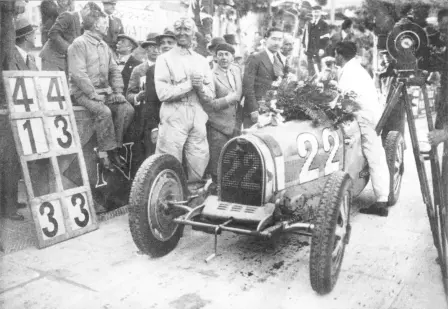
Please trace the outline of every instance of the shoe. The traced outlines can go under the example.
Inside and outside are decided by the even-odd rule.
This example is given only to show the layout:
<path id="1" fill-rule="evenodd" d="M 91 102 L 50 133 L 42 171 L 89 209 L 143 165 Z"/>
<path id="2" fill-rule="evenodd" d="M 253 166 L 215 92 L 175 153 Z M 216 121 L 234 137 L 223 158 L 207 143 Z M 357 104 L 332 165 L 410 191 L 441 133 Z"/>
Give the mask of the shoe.
<path id="1" fill-rule="evenodd" d="M 365 214 L 370 214 L 379 216 L 383 217 L 387 217 L 388 215 L 388 207 L 387 209 L 388 203 L 386 202 L 377 202 L 371 205 L 367 208 L 360 209 L 359 212 Z"/>
<path id="2" fill-rule="evenodd" d="M 105 158 L 101 158 L 100 161 L 101 165 L 107 170 L 112 171 L 110 172 L 115 172 L 115 168 L 111 162 L 108 157 L 103 157 Z"/>
<path id="3" fill-rule="evenodd" d="M 25 217 L 21 214 L 17 212 L 7 215 L 7 218 L 14 221 L 24 221 Z"/>
<path id="4" fill-rule="evenodd" d="M 112 165 L 114 165 L 120 169 L 123 170 L 127 167 L 125 162 L 121 159 L 118 153 L 117 149 L 115 149 L 111 151 L 108 151 L 108 157 Z"/>

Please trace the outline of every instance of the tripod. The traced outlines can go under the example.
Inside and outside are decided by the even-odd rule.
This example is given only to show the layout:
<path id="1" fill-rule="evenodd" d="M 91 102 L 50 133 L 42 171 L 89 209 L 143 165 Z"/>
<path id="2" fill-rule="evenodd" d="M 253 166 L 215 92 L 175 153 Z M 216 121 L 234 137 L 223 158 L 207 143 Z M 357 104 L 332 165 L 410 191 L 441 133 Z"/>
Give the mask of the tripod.
<path id="1" fill-rule="evenodd" d="M 388 95 L 386 108 L 376 128 L 377 134 L 381 132 L 386 125 L 392 112 L 398 108 L 406 113 L 410 136 L 422 194 L 424 203 L 425 203 L 435 246 L 437 250 L 443 276 L 445 291 L 448 295 L 448 258 L 447 254 L 448 246 L 447 240 L 448 236 L 447 232 L 448 224 L 447 210 L 448 206 L 445 193 L 441 173 L 441 167 L 436 146 L 432 146 L 429 151 L 422 151 L 418 142 L 415 120 L 412 109 L 412 105 L 409 98 L 408 91 L 408 86 L 418 86 L 422 91 L 428 126 L 429 131 L 434 130 L 434 122 L 431 114 L 431 110 L 424 76 L 420 70 L 404 70 L 398 72 L 398 76 L 393 77 L 392 88 Z M 426 160 L 430 160 L 433 189 L 434 202 L 432 199 L 430 187 L 425 165 Z M 448 150 L 447 143 L 445 143 L 445 151 Z"/>

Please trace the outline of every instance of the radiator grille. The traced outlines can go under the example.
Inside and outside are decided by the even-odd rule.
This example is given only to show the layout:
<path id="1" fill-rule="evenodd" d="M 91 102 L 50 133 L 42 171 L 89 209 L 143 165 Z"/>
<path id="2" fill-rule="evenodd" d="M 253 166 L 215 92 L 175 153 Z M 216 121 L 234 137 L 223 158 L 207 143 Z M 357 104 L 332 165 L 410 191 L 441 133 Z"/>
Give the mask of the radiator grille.
<path id="1" fill-rule="evenodd" d="M 226 147 L 222 156 L 220 181 L 221 193 L 221 200 L 227 202 L 256 206 L 261 206 L 264 181 L 263 176 L 263 167 L 261 158 L 259 153 L 253 144 L 244 140 L 234 140 L 231 144 Z"/>

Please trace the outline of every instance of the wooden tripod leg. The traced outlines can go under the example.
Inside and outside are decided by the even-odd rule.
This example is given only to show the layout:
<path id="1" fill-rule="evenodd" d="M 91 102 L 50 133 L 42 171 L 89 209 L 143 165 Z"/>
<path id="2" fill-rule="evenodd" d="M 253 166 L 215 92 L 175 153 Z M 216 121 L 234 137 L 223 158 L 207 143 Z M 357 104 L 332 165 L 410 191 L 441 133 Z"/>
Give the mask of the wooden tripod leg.
<path id="1" fill-rule="evenodd" d="M 399 82 L 393 93 L 387 103 L 384 111 L 381 118 L 378 123 L 376 127 L 376 131 L 378 135 L 380 134 L 396 105 L 398 104 L 400 96 L 403 92 L 404 84 L 403 82 Z M 407 96 L 407 91 L 406 94 Z"/>

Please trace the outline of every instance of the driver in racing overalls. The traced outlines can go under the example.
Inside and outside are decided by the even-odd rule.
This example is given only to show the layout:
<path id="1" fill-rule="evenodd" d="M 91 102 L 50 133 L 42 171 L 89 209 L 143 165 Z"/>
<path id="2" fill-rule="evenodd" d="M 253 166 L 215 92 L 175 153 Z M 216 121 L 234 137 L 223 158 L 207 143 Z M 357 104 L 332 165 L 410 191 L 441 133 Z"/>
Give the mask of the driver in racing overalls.
<path id="1" fill-rule="evenodd" d="M 174 23 L 174 31 L 177 41 L 177 46 L 158 57 L 155 67 L 155 85 L 157 94 L 161 102 L 159 133 L 156 149 L 156 154 L 171 154 L 181 162 L 184 154 L 189 183 L 199 182 L 202 178 L 209 161 L 209 146 L 207 140 L 206 125 L 208 117 L 201 104 L 208 104 L 215 96 L 212 74 L 206 59 L 192 50 L 192 42 L 196 29 L 194 21 L 190 18 L 182 18 Z"/>
<path id="2" fill-rule="evenodd" d="M 340 68 L 338 86 L 343 92 L 354 91 L 357 95 L 357 100 L 361 108 L 356 114 L 356 118 L 360 126 L 362 151 L 368 162 L 371 179 L 373 188 L 377 201 L 368 208 L 360 209 L 360 213 L 373 214 L 383 216 L 388 216 L 388 203 L 390 179 L 385 153 L 382 144 L 381 137 L 376 134 L 375 127 L 381 116 L 382 108 L 378 99 L 378 94 L 374 82 L 367 71 L 362 67 L 359 61 L 355 58 L 357 53 L 357 48 L 355 43 L 348 41 L 336 43 L 336 61 Z"/>

